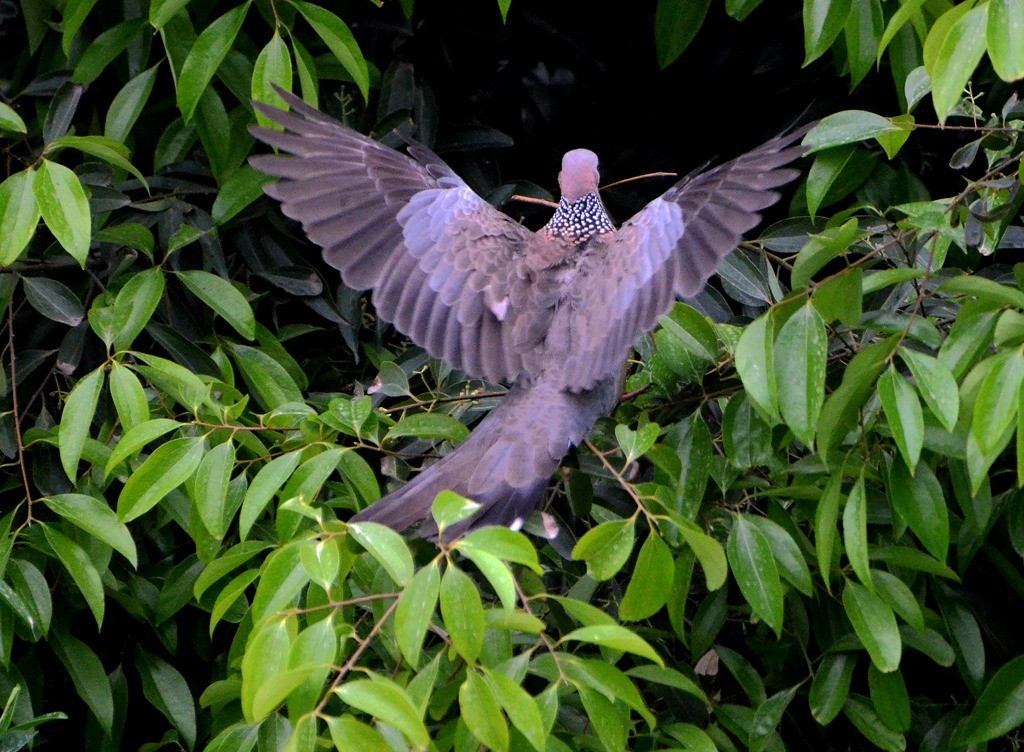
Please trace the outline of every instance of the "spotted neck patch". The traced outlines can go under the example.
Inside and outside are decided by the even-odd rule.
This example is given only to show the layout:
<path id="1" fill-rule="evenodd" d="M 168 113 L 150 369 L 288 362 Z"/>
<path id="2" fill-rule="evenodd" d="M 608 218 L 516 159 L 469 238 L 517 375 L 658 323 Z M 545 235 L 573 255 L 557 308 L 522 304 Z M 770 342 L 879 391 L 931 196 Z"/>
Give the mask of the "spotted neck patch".
<path id="1" fill-rule="evenodd" d="M 562 196 L 557 209 L 544 229 L 551 236 L 560 238 L 574 244 L 582 243 L 596 235 L 613 232 L 615 228 L 596 192 L 592 192 L 579 199 L 571 202 Z"/>

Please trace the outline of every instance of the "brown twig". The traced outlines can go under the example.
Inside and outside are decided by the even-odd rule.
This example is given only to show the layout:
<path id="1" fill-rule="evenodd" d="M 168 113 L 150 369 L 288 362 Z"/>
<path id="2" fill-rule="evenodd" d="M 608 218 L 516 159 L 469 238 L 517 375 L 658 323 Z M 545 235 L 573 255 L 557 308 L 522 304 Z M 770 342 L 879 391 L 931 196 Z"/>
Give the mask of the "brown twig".
<path id="1" fill-rule="evenodd" d="M 368 635 L 360 644 L 342 667 L 314 711 L 316 715 L 320 714 L 331 696 L 351 670 L 377 634 L 396 609 L 400 599 L 396 598 L 394 602 L 390 605 L 381 618 L 373 627 Z"/>
<path id="2" fill-rule="evenodd" d="M 32 508 L 33 502 L 29 480 L 24 458 L 24 449 L 20 424 L 20 414 L 17 390 L 16 355 L 14 345 L 13 312 L 13 300 L 8 303 L 8 347 L 10 362 L 10 374 L 13 418 L 18 458 L 18 463 L 26 496 L 27 508 L 27 518 L 25 524 L 30 525 L 32 521 Z"/>
<path id="3" fill-rule="evenodd" d="M 677 177 L 679 173 L 673 172 L 658 171 L 630 177 L 622 179 L 600 187 L 599 190 L 603 191 L 617 186 L 645 179 L 661 177 Z"/>
<path id="4" fill-rule="evenodd" d="M 511 200 L 516 200 L 521 202 L 530 203 L 546 206 L 550 208 L 557 208 L 559 203 L 545 199 L 517 194 L 511 196 Z"/>

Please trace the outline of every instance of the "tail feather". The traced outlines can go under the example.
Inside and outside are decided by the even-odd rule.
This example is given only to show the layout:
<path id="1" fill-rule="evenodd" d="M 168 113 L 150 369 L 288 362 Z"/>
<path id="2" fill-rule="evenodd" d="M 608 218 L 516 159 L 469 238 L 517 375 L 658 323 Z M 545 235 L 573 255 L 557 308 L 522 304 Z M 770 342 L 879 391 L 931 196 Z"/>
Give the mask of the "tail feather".
<path id="1" fill-rule="evenodd" d="M 540 500 L 550 478 L 571 446 L 582 441 L 598 417 L 611 410 L 617 391 L 614 378 L 589 391 L 573 394 L 543 383 L 514 386 L 503 403 L 492 411 L 459 447 L 400 488 L 353 517 L 352 522 L 373 521 L 400 531 L 422 522 L 419 534 L 429 538 L 436 535 L 436 527 L 430 518 L 433 501 L 441 491 L 451 490 L 481 504 L 480 511 L 451 531 L 453 537 L 486 525 L 514 526 L 521 524 Z"/>

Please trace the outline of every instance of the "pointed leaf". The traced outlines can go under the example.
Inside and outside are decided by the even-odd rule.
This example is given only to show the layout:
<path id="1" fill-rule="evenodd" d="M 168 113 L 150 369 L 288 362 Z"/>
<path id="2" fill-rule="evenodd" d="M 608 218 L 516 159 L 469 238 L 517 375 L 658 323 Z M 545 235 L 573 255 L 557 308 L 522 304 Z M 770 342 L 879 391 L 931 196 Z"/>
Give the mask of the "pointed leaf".
<path id="1" fill-rule="evenodd" d="M 768 541 L 760 531 L 742 515 L 738 515 L 734 519 L 727 546 L 729 565 L 744 597 L 755 615 L 765 621 L 777 634 L 781 634 L 783 618 L 783 591 L 775 561 Z"/>
<path id="2" fill-rule="evenodd" d="M 30 168 L 12 174 L 0 184 L 0 225 L 5 229 L 0 235 L 0 265 L 12 265 L 21 255 L 32 237 L 38 224 L 41 214 L 34 190 L 36 171 Z"/>
<path id="3" fill-rule="evenodd" d="M 35 175 L 32 187 L 38 208 L 45 223 L 62 247 L 84 268 L 91 240 L 91 222 L 88 201 L 83 187 L 77 175 L 63 165 L 43 159 Z"/>
<path id="4" fill-rule="evenodd" d="M 69 478 L 73 481 L 77 478 L 77 466 L 87 440 L 103 383 L 104 375 L 101 367 L 80 380 L 67 398 L 58 430 L 58 435 L 61 463 Z"/>
<path id="5" fill-rule="evenodd" d="M 398 645 L 412 668 L 417 668 L 424 638 L 437 603 L 440 589 L 440 576 L 437 561 L 432 561 L 429 565 L 419 570 L 403 590 L 395 614 L 395 632 Z"/>

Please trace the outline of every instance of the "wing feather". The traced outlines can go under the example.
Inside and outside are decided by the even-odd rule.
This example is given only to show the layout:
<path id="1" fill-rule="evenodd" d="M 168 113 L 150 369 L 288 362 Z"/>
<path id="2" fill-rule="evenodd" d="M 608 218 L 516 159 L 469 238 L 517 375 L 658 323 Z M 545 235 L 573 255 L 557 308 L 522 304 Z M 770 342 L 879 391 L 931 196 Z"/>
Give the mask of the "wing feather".
<path id="1" fill-rule="evenodd" d="M 337 122 L 286 92 L 279 92 L 291 109 L 286 111 L 255 103 L 259 111 L 285 129 L 252 128 L 254 136 L 290 156 L 264 155 L 250 160 L 256 168 L 281 180 L 266 187 L 267 194 L 281 202 L 283 214 L 299 221 L 310 239 L 322 248 L 325 260 L 340 271 L 345 283 L 357 289 L 371 289 L 378 314 L 436 357 L 442 357 L 469 374 L 493 380 L 514 380 L 523 367 L 524 354 L 515 351 L 511 330 L 519 317 L 535 317 L 530 290 L 523 291 L 522 265 L 538 240 L 535 235 L 482 200 L 428 148 L 411 143 L 406 154 L 390 149 Z M 509 290 L 518 289 L 518 307 L 509 305 Z"/>
<path id="2" fill-rule="evenodd" d="M 580 283 L 580 316 L 566 361 L 565 378 L 573 389 L 588 389 L 621 366 L 621 360 L 641 333 L 652 329 L 678 296 L 689 297 L 697 294 L 744 235 L 760 221 L 759 212 L 779 199 L 778 188 L 796 177 L 800 172 L 787 166 L 807 151 L 798 144 L 809 126 L 782 135 L 721 166 L 685 177 L 624 224 L 617 233 L 595 243 L 590 253 L 596 260 L 585 268 Z"/>

